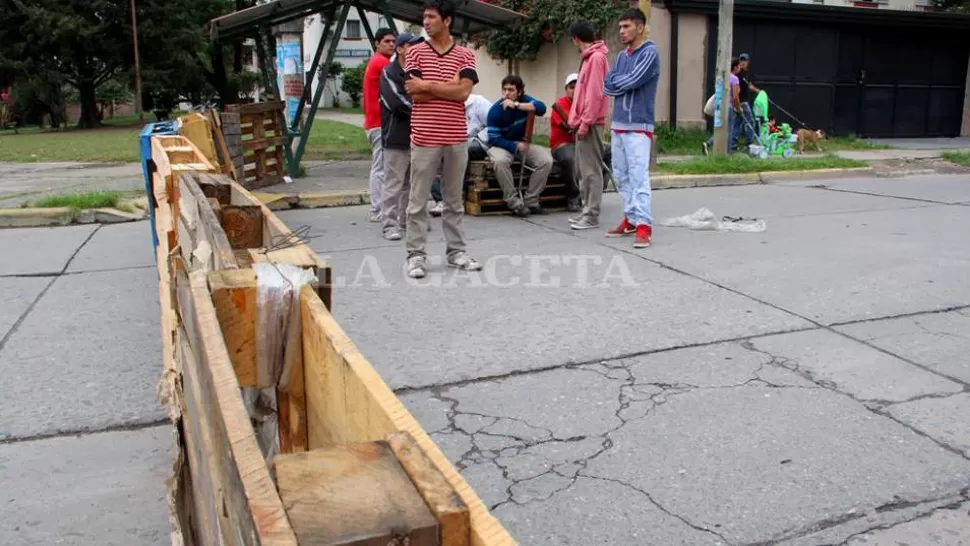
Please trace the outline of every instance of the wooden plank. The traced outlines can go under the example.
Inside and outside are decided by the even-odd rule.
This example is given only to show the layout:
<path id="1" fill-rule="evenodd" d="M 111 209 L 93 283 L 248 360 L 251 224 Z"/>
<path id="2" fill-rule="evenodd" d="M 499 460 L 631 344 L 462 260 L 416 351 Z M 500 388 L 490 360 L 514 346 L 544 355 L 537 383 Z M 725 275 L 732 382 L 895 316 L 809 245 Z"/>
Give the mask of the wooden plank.
<path id="1" fill-rule="evenodd" d="M 179 187 L 183 194 L 183 203 L 190 203 L 193 199 L 198 215 L 199 225 L 197 231 L 211 246 L 215 269 L 238 269 L 238 265 L 235 260 L 235 255 L 226 235 L 207 200 L 193 177 L 183 173 L 179 179 Z"/>
<path id="2" fill-rule="evenodd" d="M 284 140 L 282 136 L 275 136 L 273 137 L 267 137 L 257 140 L 256 139 L 243 141 L 243 149 L 247 152 L 259 149 L 266 149 L 268 148 L 282 145 Z"/>
<path id="3" fill-rule="evenodd" d="M 399 431 L 387 435 L 386 439 L 399 462 L 439 523 L 441 546 L 468 546 L 470 542 L 470 522 L 468 508 L 453 487 L 420 447 L 411 434 L 405 431 Z"/>
<path id="4" fill-rule="evenodd" d="M 273 465 L 281 498 L 291 524 L 301 546 L 371 546 L 382 545 L 435 546 L 439 544 L 438 523 L 386 442 L 378 441 L 336 446 L 331 448 L 277 456 Z"/>
<path id="5" fill-rule="evenodd" d="M 230 204 L 230 198 L 231 190 L 228 184 L 222 179 L 207 173 L 200 173 L 197 178 L 197 182 L 203 194 L 209 198 L 215 198 L 220 204 L 225 205 Z"/>
<path id="6" fill-rule="evenodd" d="M 233 249 L 244 249 L 261 247 L 263 240 L 263 222 L 262 211 L 260 207 L 251 205 L 242 206 L 236 205 L 223 205 L 221 211 L 220 222 Z"/>
<path id="7" fill-rule="evenodd" d="M 393 431 L 408 431 L 469 508 L 472 546 L 510 546 L 516 543 L 500 523 L 488 511 L 483 503 L 359 351 L 327 309 L 316 293 L 308 287 L 304 287 L 300 296 L 304 362 L 307 399 L 309 448 L 313 450 L 342 444 L 380 440 Z"/>
<path id="8" fill-rule="evenodd" d="M 296 546 L 297 541 L 258 444 L 241 396 L 239 387 L 208 290 L 205 273 L 199 271 L 191 272 L 188 289 L 183 282 L 179 287 L 179 305 L 186 319 L 184 323 L 191 350 L 198 365 L 197 369 L 185 369 L 184 377 L 192 389 L 197 389 L 200 396 L 200 412 L 208 421 L 201 429 L 210 436 L 212 452 L 210 460 L 213 466 L 210 476 L 221 499 L 214 504 L 227 520 L 230 532 L 223 536 L 228 544 Z"/>
<path id="9" fill-rule="evenodd" d="M 239 269 L 237 270 L 213 271 L 208 276 L 209 287 L 213 304 L 231 363 L 240 387 L 267 387 L 272 385 L 257 385 L 257 334 L 258 314 L 256 276 L 252 269 Z"/>
<path id="10" fill-rule="evenodd" d="M 258 113 L 275 112 L 283 109 L 283 102 L 279 101 L 266 101 L 268 102 L 226 104 L 226 110 L 240 115 Z"/>

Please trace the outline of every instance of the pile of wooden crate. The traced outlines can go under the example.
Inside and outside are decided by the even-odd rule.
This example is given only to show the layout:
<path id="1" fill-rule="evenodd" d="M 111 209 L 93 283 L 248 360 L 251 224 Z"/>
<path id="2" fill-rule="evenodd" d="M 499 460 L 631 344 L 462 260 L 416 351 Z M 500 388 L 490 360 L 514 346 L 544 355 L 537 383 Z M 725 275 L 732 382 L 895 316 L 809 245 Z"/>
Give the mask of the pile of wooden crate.
<path id="1" fill-rule="evenodd" d="M 503 192 L 498 182 L 492 162 L 488 160 L 469 161 L 467 171 L 469 185 L 465 197 L 465 213 L 474 216 L 497 215 L 513 214 L 503 199 Z M 559 211 L 567 209 L 567 200 L 566 187 L 559 164 L 555 162 L 547 180 L 547 184 L 540 196 L 540 205 L 550 211 Z M 511 166 L 512 172 L 517 185 L 522 167 L 520 161 L 514 161 Z M 529 171 L 525 171 L 521 189 L 525 191 L 528 186 Z"/>
<path id="2" fill-rule="evenodd" d="M 503 545 L 516 544 L 344 332 L 332 314 L 331 268 L 249 191 L 209 160 L 184 136 L 154 136 L 152 140 L 151 182 L 155 212 L 164 368 L 159 390 L 175 429 L 177 453 L 169 488 L 173 544 L 348 545 Z"/>

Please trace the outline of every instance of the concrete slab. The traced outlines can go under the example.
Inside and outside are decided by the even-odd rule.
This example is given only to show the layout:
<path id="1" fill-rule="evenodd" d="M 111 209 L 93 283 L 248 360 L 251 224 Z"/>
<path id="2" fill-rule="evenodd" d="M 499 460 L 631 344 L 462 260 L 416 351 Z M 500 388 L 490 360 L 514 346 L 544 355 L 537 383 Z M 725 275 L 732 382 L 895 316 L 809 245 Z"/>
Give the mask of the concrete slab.
<path id="1" fill-rule="evenodd" d="M 405 241 L 388 241 L 382 237 L 381 224 L 367 221 L 368 206 L 344 207 L 280 211 L 276 213 L 293 232 L 307 225 L 310 229 L 308 235 L 310 247 L 323 256 L 339 251 L 378 248 L 399 248 L 403 253 Z M 542 228 L 512 217 L 480 217 L 464 216 L 462 222 L 468 240 L 473 241 L 505 237 L 511 238 L 544 233 Z M 445 243 L 441 218 L 431 218 L 431 230 L 428 234 L 429 243 Z"/>
<path id="2" fill-rule="evenodd" d="M 841 326 L 838 330 L 858 339 L 866 341 L 880 348 L 934 370 L 939 373 L 966 383 L 970 383 L 970 362 L 966 357 L 970 349 L 970 310 L 906 317 Z"/>
<path id="3" fill-rule="evenodd" d="M 888 410 L 892 416 L 924 432 L 931 437 L 962 452 L 970 458 L 970 423 L 967 418 L 970 414 L 970 394 L 964 393 L 941 398 L 929 398 L 892 406 Z"/>
<path id="4" fill-rule="evenodd" d="M 156 272 L 150 269 L 64 275 L 56 281 L 0 352 L 0 373 L 5 379 L 4 395 L 0 399 L 0 440 L 53 434 L 69 431 L 90 431 L 109 427 L 157 422 L 166 416 L 157 401 L 155 386 L 160 373 L 161 349 L 158 331 L 158 302 Z"/>
<path id="5" fill-rule="evenodd" d="M 329 258 L 340 286 L 335 290 L 334 314 L 366 357 L 372 362 L 392 388 L 433 384 L 617 356 L 638 352 L 796 329 L 807 326 L 806 322 L 731 293 L 602 246 L 588 244 L 567 235 L 551 232 L 539 235 L 472 241 L 468 251 L 484 263 L 484 270 L 473 274 L 442 271 L 443 244 L 432 244 L 429 277 L 416 282 L 403 276 L 404 251 L 402 247 L 335 253 Z M 685 304 L 703 301 L 703 306 Z"/>
<path id="6" fill-rule="evenodd" d="M 0 541 L 4 544 L 47 544 L 115 546 L 171 544 L 165 481 L 169 476 L 173 459 L 171 427 L 163 426 L 133 431 L 110 432 L 76 437 L 64 437 L 0 445 L 0 463 L 4 476 L 4 491 L 0 496 Z"/>
<path id="7" fill-rule="evenodd" d="M 726 544 L 716 534 L 697 529 L 655 503 L 650 493 L 616 481 L 579 477 L 572 486 L 547 500 L 535 501 L 525 505 L 504 504 L 493 512 L 519 543 L 554 546 L 588 544 L 624 546 L 632 544 L 647 546 L 689 545 L 694 546 L 718 546 Z"/>
<path id="8" fill-rule="evenodd" d="M 970 546 L 970 502 L 936 510 L 927 517 L 903 523 L 888 529 L 881 529 L 855 536 L 847 542 L 845 546 L 904 546 L 908 545 L 943 546 Z"/>
<path id="9" fill-rule="evenodd" d="M 651 249 L 633 250 L 631 238 L 610 239 L 603 236 L 608 226 L 574 235 L 578 239 L 623 250 L 732 289 L 825 324 L 862 320 L 970 304 L 970 287 L 957 272 L 970 269 L 970 256 L 963 233 L 970 231 L 970 208 L 961 206 L 921 206 L 891 210 L 843 212 L 815 216 L 769 217 L 759 213 L 770 205 L 757 196 L 749 205 L 725 208 L 712 199 L 677 208 L 678 214 L 689 214 L 701 206 L 707 206 L 717 215 L 767 218 L 767 230 L 760 233 L 701 232 L 682 228 L 657 227 Z M 603 218 L 619 217 L 619 204 L 612 200 L 604 204 Z M 658 218 L 667 205 L 658 197 Z M 567 228 L 561 225 L 554 228 L 563 233 Z"/>
<path id="10" fill-rule="evenodd" d="M 937 175 L 935 176 L 914 176 L 901 179 L 886 178 L 882 179 L 860 179 L 832 181 L 824 183 L 828 188 L 839 190 L 912 199 L 917 199 L 949 204 L 964 203 L 970 202 L 970 177 L 963 175 Z"/>
<path id="11" fill-rule="evenodd" d="M 68 272 L 107 270 L 137 267 L 155 266 L 155 256 L 152 248 L 151 227 L 149 222 L 137 222 L 133 223 L 103 226 L 79 252 L 68 268 Z"/>
<path id="12" fill-rule="evenodd" d="M 71 257 L 97 228 L 97 226 L 70 226 L 72 227 L 40 228 L 21 228 L 0 230 L 0 256 L 4 256 L 0 263 L 0 275 L 20 275 L 57 274 L 63 270 Z"/>
<path id="13" fill-rule="evenodd" d="M 816 531 L 819 524 L 832 525 L 859 517 L 900 500 L 922 500 L 960 491 L 970 478 L 970 461 L 945 450 L 891 420 L 880 418 L 846 397 L 825 389 L 775 388 L 753 385 L 722 389 L 692 390 L 671 396 L 642 419 L 629 422 L 610 436 L 614 447 L 590 462 L 581 474 L 615 479 L 649 493 L 655 502 L 695 526 L 716 531 L 733 544 L 768 543 Z"/>
<path id="14" fill-rule="evenodd" d="M 50 283 L 52 279 L 39 277 L 29 277 L 15 278 L 0 278 L 0 301 L 4 303 L 0 308 L 0 341 L 4 338 L 10 330 L 46 286 Z"/>
<path id="15" fill-rule="evenodd" d="M 962 385 L 921 369 L 897 358 L 829 331 L 816 330 L 764 337 L 748 341 L 749 346 L 770 355 L 785 367 L 806 374 L 816 382 L 828 385 L 859 400 L 900 402 L 917 397 L 959 392 L 963 390 Z"/>

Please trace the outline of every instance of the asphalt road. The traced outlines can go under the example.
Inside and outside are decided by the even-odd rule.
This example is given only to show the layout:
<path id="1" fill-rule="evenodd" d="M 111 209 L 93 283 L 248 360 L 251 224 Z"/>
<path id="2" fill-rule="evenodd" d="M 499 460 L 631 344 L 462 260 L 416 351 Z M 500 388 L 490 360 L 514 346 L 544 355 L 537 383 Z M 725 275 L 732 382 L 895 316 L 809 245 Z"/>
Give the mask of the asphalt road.
<path id="1" fill-rule="evenodd" d="M 653 193 L 656 218 L 679 216 L 706 206 L 717 215 L 765 219 L 763 233 L 723 233 L 658 227 L 652 249 L 634 250 L 630 240 L 568 230 L 565 213 L 527 219 L 465 217 L 469 252 L 487 265 L 479 275 L 441 269 L 444 243 L 439 219 L 430 234 L 433 269 L 427 279 L 412 282 L 402 277 L 404 243 L 384 241 L 361 207 L 280 212 L 291 229 L 310 226 L 311 246 L 336 267 L 335 314 L 350 336 L 519 542 L 534 545 L 970 545 L 970 360 L 970 242 L 970 180 L 965 176 L 927 176 L 662 191 Z M 0 371 L 4 378 L 0 403 L 0 463 L 4 486 L 0 506 L 0 544 L 164 544 L 169 530 L 164 494 L 173 444 L 154 390 L 160 368 L 157 293 L 147 222 L 116 226 L 0 230 Z M 617 194 L 605 196 L 602 221 L 612 223 L 621 212 Z"/>

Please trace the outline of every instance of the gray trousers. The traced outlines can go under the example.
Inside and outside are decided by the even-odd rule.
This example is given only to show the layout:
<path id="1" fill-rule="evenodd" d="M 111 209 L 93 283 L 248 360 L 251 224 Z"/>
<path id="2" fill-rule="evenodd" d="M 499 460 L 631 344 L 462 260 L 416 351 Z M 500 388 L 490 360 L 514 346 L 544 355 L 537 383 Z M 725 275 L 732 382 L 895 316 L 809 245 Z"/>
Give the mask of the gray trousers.
<path id="1" fill-rule="evenodd" d="M 601 206 L 604 183 L 603 173 L 604 153 L 603 126 L 598 125 L 592 125 L 584 139 L 577 138 L 575 142 L 575 164 L 580 194 L 583 204 L 582 214 L 587 218 L 598 219 Z"/>
<path id="2" fill-rule="evenodd" d="M 384 182 L 381 209 L 384 232 L 394 229 L 404 229 L 407 224 L 407 210 L 410 193 L 410 173 L 411 153 L 409 149 L 383 149 L 383 162 Z"/>
<path id="3" fill-rule="evenodd" d="M 426 248 L 429 216 L 427 205 L 429 192 L 440 167 L 441 171 L 441 187 L 444 206 L 442 215 L 443 229 L 446 240 L 448 257 L 457 252 L 465 252 L 466 245 L 461 223 L 464 212 L 464 205 L 462 199 L 462 187 L 468 160 L 468 151 L 467 144 L 463 142 L 452 146 L 434 147 L 424 147 L 412 145 L 410 173 L 411 184 L 407 212 L 407 228 L 406 241 L 407 257 L 427 256 Z"/>
<path id="4" fill-rule="evenodd" d="M 514 159 L 512 154 L 503 148 L 493 146 L 488 149 L 488 156 L 492 163 L 498 181 L 503 191 L 503 198 L 508 207 L 514 209 L 523 203 L 529 207 L 536 207 L 540 205 L 540 196 L 546 185 L 553 163 L 553 158 L 549 149 L 531 143 L 523 158 L 526 165 L 533 169 L 529 177 L 528 187 L 521 199 L 517 190 L 517 178 L 521 173 L 513 174 L 511 166 Z"/>
<path id="5" fill-rule="evenodd" d="M 384 173 L 383 147 L 381 138 L 382 134 L 380 126 L 366 131 L 366 134 L 370 144 L 372 152 L 372 163 L 369 184 L 370 190 L 371 212 L 377 212 L 381 209 Z"/>

